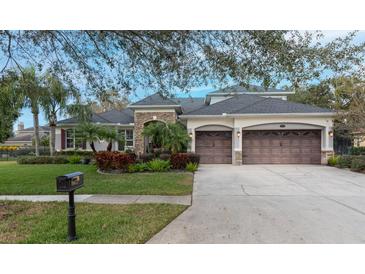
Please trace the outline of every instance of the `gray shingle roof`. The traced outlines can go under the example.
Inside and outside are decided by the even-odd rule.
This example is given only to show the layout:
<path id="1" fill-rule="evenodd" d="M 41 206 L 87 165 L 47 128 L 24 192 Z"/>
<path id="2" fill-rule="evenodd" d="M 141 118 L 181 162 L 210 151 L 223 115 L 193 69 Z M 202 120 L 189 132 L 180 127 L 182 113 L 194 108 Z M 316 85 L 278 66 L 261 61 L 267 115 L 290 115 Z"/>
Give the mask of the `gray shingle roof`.
<path id="1" fill-rule="evenodd" d="M 39 131 L 50 131 L 50 130 L 49 126 L 39 126 Z M 30 131 L 34 131 L 34 127 L 28 127 L 30 128 L 26 128 L 18 131 L 21 132 Z"/>
<path id="2" fill-rule="evenodd" d="M 160 94 L 158 93 L 154 93 L 156 94 L 151 95 L 140 100 L 130 105 L 131 106 L 136 106 L 153 105 L 179 105 L 172 99 L 171 99 L 164 97 Z"/>
<path id="3" fill-rule="evenodd" d="M 291 102 L 279 99 L 269 98 L 262 97 L 257 95 L 241 94 L 237 94 L 230 98 L 216 103 L 211 105 L 204 106 L 198 109 L 185 113 L 183 114 L 190 115 L 221 115 L 222 113 L 233 114 L 251 114 L 274 113 L 314 113 L 333 112 L 329 109 L 321 108 L 309 105 Z"/>
<path id="4" fill-rule="evenodd" d="M 111 110 L 106 112 L 100 113 L 93 113 L 91 118 L 91 122 L 96 123 L 115 123 L 126 124 L 133 123 L 134 121 L 133 111 L 129 109 L 125 109 L 121 111 L 115 110 Z M 77 124 L 78 122 L 77 118 L 75 117 L 59 121 L 58 124 Z"/>
<path id="5" fill-rule="evenodd" d="M 209 93 L 209 94 L 222 93 L 228 93 L 226 94 L 233 93 L 238 93 L 257 92 L 263 92 L 267 93 L 274 92 L 288 92 L 287 90 L 272 88 L 265 88 L 260 86 L 254 85 L 249 85 L 248 87 L 244 87 L 239 85 L 234 85 L 236 86 L 232 86 L 217 90 Z"/>
<path id="6" fill-rule="evenodd" d="M 9 137 L 6 141 L 12 142 L 16 141 L 21 142 L 31 142 L 33 137 L 33 135 L 31 134 L 27 134 L 25 135 L 15 136 L 13 137 Z"/>
<path id="7" fill-rule="evenodd" d="M 195 110 L 204 106 L 204 99 L 206 98 L 201 98 L 195 97 L 197 98 L 174 98 L 173 100 L 177 102 L 177 103 L 181 105 L 183 113 L 188 112 Z"/>

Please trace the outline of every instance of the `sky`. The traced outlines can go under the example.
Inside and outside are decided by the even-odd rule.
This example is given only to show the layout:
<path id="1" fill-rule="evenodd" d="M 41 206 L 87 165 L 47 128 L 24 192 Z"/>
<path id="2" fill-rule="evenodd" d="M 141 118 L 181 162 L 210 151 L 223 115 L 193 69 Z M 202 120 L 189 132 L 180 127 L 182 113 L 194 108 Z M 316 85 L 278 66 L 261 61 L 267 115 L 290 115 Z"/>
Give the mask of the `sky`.
<path id="1" fill-rule="evenodd" d="M 22 110 L 21 115 L 18 119 L 14 124 L 14 129 L 16 131 L 18 122 L 23 122 L 26 127 L 33 127 L 33 120 L 32 115 L 29 109 L 26 108 Z M 209 92 L 213 91 L 215 89 L 212 87 L 198 87 L 191 90 L 189 94 L 177 94 L 178 96 L 185 97 L 189 96 L 194 97 L 203 97 Z M 325 36 L 323 41 L 326 42 L 330 41 L 337 37 L 345 36 L 349 31 L 343 30 L 338 31 L 334 30 L 329 31 L 323 31 Z M 152 91 L 148 90 L 136 90 L 136 96 L 129 99 L 132 101 L 136 101 L 143 98 L 148 95 L 154 92 Z M 359 31 L 357 35 L 354 40 L 354 43 L 357 43 L 365 41 L 365 31 Z M 39 114 L 40 125 L 44 125 L 48 123 L 45 118 L 43 113 Z M 59 117 L 59 119 L 66 118 L 64 117 Z"/>

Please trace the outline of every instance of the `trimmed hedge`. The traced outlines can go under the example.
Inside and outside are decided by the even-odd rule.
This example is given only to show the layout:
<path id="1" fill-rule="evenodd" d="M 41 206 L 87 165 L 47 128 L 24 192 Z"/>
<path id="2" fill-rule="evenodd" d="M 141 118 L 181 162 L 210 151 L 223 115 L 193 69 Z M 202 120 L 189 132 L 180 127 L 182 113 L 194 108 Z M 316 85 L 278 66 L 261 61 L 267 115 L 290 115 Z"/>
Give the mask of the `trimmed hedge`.
<path id="1" fill-rule="evenodd" d="M 365 156 L 361 156 L 363 157 L 357 157 L 352 160 L 351 165 L 351 170 L 356 171 L 364 171 L 365 169 Z"/>
<path id="2" fill-rule="evenodd" d="M 348 155 L 342 155 L 344 156 L 339 156 L 337 160 L 336 166 L 342 168 L 349 168 L 351 167 L 351 163 L 354 156 Z"/>
<path id="3" fill-rule="evenodd" d="M 353 155 L 365 155 L 365 147 L 352 147 L 350 151 L 350 154 Z"/>
<path id="4" fill-rule="evenodd" d="M 93 151 L 89 151 L 75 150 L 68 150 L 66 151 L 60 151 L 55 153 L 55 155 L 66 156 L 80 156 L 93 157 L 94 155 Z"/>
<path id="5" fill-rule="evenodd" d="M 17 163 L 20 164 L 65 164 L 69 163 L 69 160 L 66 158 L 68 157 L 58 156 L 37 156 L 39 157 L 33 156 L 22 156 L 17 159 Z"/>
<path id="6" fill-rule="evenodd" d="M 118 152 L 116 151 L 111 152 L 105 151 L 101 151 L 103 152 L 98 152 L 95 157 L 97 166 L 99 169 L 104 171 L 111 170 L 119 170 L 126 171 L 128 170 L 128 166 L 134 164 L 136 161 L 136 155 L 131 153 Z"/>
<path id="7" fill-rule="evenodd" d="M 170 161 L 173 169 L 185 169 L 188 163 L 195 163 L 199 164 L 200 158 L 198 154 L 192 153 L 175 153 L 177 154 L 172 154 L 170 158 Z"/>
<path id="8" fill-rule="evenodd" d="M 343 168 L 349 168 L 354 171 L 365 171 L 365 155 L 345 155 L 341 156 L 336 156 L 336 167 Z M 328 162 L 330 166 L 333 162 L 331 161 L 334 160 L 330 158 Z"/>
<path id="9" fill-rule="evenodd" d="M 35 154 L 35 148 L 33 147 L 20 147 L 19 149 L 12 151 L 9 152 L 9 156 L 13 157 L 28 156 L 34 156 Z M 40 146 L 39 148 L 39 152 L 40 156 L 49 156 L 50 152 L 49 148 L 47 147 Z"/>

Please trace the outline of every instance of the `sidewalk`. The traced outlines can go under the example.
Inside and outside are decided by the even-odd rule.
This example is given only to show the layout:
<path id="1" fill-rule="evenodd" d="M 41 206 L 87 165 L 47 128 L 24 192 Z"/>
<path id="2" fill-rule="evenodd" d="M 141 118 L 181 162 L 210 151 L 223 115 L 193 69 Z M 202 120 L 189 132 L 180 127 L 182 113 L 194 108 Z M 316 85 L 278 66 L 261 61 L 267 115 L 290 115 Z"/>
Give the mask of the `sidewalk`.
<path id="1" fill-rule="evenodd" d="M 102 204 L 123 204 L 146 203 L 165 203 L 172 204 L 191 205 L 191 195 L 179 196 L 171 196 L 149 195 L 105 195 L 97 194 L 95 195 L 75 195 L 75 202 L 93 203 Z M 0 195 L 0 200 L 28 201 L 37 202 L 66 201 L 68 201 L 68 195 Z"/>

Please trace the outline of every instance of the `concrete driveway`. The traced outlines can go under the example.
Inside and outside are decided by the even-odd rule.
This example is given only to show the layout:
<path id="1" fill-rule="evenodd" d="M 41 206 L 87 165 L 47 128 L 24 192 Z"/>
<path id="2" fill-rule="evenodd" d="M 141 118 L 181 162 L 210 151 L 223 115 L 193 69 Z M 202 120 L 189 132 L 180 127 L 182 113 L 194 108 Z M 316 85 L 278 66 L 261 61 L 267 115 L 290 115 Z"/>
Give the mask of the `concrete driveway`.
<path id="1" fill-rule="evenodd" d="M 326 166 L 298 165 L 249 165 L 243 166 L 221 165 L 201 165 L 195 177 L 192 206 L 148 242 L 151 243 L 365 243 L 365 175 Z"/>

